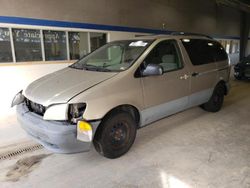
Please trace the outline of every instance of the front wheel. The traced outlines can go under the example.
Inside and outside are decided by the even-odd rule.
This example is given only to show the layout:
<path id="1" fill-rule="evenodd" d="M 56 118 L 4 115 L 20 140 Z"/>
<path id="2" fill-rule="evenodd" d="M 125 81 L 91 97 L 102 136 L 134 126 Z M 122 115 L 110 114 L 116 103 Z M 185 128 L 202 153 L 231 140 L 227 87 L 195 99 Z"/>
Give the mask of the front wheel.
<path id="1" fill-rule="evenodd" d="M 120 111 L 121 112 L 117 112 L 109 114 L 103 121 L 98 129 L 93 141 L 93 143 L 97 152 L 106 157 L 112 159 L 120 157 L 128 151 L 134 142 L 136 135 L 137 128 L 136 123 L 134 119 L 130 114 L 126 112 Z"/>
<path id="2" fill-rule="evenodd" d="M 205 110 L 211 112 L 218 112 L 222 107 L 224 100 L 225 89 L 223 85 L 221 84 L 220 84 L 216 86 L 211 97 L 208 102 L 200 106 Z"/>

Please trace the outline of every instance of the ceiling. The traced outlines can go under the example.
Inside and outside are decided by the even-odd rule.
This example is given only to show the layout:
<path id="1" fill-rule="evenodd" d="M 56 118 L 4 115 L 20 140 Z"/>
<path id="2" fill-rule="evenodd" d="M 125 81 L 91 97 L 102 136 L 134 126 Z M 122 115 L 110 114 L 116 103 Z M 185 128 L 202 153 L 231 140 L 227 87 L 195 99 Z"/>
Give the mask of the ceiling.
<path id="1" fill-rule="evenodd" d="M 250 0 L 216 0 L 217 3 L 220 4 L 226 5 L 231 7 L 234 8 L 238 9 L 242 11 L 250 13 Z"/>

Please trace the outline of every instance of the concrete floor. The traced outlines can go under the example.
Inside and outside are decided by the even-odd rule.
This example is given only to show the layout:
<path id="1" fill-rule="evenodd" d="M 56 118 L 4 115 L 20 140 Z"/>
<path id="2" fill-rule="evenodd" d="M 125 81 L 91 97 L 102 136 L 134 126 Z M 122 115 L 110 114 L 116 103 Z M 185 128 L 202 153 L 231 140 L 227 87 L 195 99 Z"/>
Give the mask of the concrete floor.
<path id="1" fill-rule="evenodd" d="M 197 107 L 164 119 L 144 128 L 139 130 L 135 143 L 129 152 L 121 158 L 113 160 L 104 158 L 97 154 L 93 147 L 91 152 L 67 155 L 58 154 L 44 155 L 51 153 L 43 149 L 24 154 L 10 160 L 0 160 L 0 187 L 16 187 L 20 188 L 25 187 L 112 187 L 127 187 L 131 188 L 138 187 L 163 187 L 161 188 L 201 187 L 250 188 L 250 83 L 246 82 L 232 81 L 232 89 L 228 97 L 226 97 L 223 109 L 217 113 L 208 113 Z M 12 120 L 5 121 L 13 127 L 10 129 L 1 128 L 1 135 L 5 135 L 5 137 L 0 137 L 0 143 L 10 144 L 10 142 L 16 143 L 15 148 L 25 142 L 22 134 L 16 133 L 20 129 L 13 117 Z M 33 166 L 24 169 L 19 166 L 26 165 L 17 160 L 26 158 L 26 157 L 38 159 Z M 2 144 L 0 148 L 0 153 L 9 148 Z M 20 179 L 10 178 L 14 175 L 19 175 Z M 3 119 L 0 124 L 4 124 Z M 7 138 L 8 142 L 4 142 Z"/>

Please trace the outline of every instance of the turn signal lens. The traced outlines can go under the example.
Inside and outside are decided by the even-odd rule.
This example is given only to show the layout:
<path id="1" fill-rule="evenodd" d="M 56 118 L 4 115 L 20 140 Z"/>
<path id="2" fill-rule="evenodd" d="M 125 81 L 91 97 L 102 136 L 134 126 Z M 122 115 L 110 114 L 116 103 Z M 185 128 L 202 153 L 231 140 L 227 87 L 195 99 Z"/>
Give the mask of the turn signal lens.
<path id="1" fill-rule="evenodd" d="M 92 140 L 92 135 L 93 135 L 92 131 L 92 127 L 88 122 L 80 120 L 79 122 L 78 120 L 77 127 L 77 139 L 81 141 L 87 142 L 91 142 Z"/>
<path id="2" fill-rule="evenodd" d="M 84 121 L 78 121 L 78 125 L 79 131 L 84 131 L 82 132 L 87 131 L 92 131 L 92 128 L 90 124 Z"/>

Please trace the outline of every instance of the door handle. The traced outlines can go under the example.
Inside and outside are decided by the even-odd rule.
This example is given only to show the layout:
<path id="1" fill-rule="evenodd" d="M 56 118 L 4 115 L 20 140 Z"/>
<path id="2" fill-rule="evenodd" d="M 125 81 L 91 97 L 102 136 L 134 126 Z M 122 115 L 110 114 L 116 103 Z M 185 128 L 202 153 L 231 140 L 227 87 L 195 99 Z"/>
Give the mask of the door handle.
<path id="1" fill-rule="evenodd" d="M 193 72 L 192 75 L 194 77 L 198 76 L 200 74 L 197 72 Z"/>
<path id="2" fill-rule="evenodd" d="M 186 74 L 182 76 L 180 76 L 181 81 L 182 80 L 185 80 L 189 78 L 190 76 Z"/>

